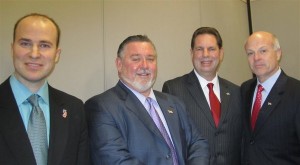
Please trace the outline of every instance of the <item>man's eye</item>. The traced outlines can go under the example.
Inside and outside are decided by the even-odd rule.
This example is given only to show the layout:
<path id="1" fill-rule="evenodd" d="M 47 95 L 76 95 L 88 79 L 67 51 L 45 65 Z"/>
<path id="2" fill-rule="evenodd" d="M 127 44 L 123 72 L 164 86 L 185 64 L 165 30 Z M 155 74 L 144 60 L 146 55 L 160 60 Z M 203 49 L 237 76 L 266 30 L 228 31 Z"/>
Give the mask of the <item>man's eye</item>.
<path id="1" fill-rule="evenodd" d="M 139 61 L 139 58 L 132 58 L 132 61 Z"/>
<path id="2" fill-rule="evenodd" d="M 24 47 L 28 47 L 32 45 L 31 44 L 30 42 L 20 42 L 20 45 Z"/>
<path id="3" fill-rule="evenodd" d="M 40 44 L 40 47 L 43 48 L 49 48 L 52 47 L 48 44 Z"/>
<path id="4" fill-rule="evenodd" d="M 153 61 L 156 59 L 152 58 L 148 58 L 147 60 L 152 62 Z"/>
<path id="5" fill-rule="evenodd" d="M 259 51 L 262 53 L 266 53 L 268 51 L 264 49 Z"/>
<path id="6" fill-rule="evenodd" d="M 247 52 L 247 55 L 250 56 L 254 54 L 253 52 Z"/>

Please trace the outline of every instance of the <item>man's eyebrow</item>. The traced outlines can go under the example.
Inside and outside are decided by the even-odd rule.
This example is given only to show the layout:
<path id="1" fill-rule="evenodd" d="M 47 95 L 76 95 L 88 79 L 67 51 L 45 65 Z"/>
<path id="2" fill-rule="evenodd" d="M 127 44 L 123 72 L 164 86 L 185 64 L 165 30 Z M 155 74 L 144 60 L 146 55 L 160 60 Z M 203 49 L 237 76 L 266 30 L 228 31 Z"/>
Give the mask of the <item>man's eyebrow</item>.
<path id="1" fill-rule="evenodd" d="M 45 43 L 53 45 L 53 43 L 49 41 L 45 40 L 41 40 L 40 43 Z"/>
<path id="2" fill-rule="evenodd" d="M 21 38 L 17 41 L 27 41 L 28 42 L 32 40 L 25 38 Z"/>

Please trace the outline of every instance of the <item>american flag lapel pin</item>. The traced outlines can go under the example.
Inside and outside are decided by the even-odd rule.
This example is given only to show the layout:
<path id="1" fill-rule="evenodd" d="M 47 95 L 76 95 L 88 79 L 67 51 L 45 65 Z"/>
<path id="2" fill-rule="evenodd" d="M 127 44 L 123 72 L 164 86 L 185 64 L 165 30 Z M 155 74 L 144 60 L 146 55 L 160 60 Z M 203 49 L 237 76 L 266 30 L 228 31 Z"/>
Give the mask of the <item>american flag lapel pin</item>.
<path id="1" fill-rule="evenodd" d="M 65 118 L 67 117 L 67 110 L 63 109 L 62 117 Z"/>
<path id="2" fill-rule="evenodd" d="M 169 114 L 173 114 L 174 112 L 173 113 L 173 108 L 171 107 L 170 106 L 167 110 Z"/>

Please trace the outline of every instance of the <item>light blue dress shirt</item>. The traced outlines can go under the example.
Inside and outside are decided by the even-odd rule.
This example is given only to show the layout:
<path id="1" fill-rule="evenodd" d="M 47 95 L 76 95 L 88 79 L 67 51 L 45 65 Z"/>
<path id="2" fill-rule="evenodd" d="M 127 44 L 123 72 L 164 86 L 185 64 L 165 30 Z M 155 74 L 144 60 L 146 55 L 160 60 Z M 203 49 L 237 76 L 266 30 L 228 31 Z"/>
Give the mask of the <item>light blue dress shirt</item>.
<path id="1" fill-rule="evenodd" d="M 28 123 L 31 111 L 32 111 L 32 107 L 30 103 L 27 100 L 33 93 L 24 85 L 19 81 L 18 81 L 14 75 L 11 75 L 10 79 L 9 79 L 15 99 L 17 103 L 18 108 L 25 127 L 27 131 L 27 129 Z M 50 123 L 50 119 L 49 102 L 49 98 L 48 85 L 46 81 L 43 86 L 40 88 L 36 94 L 40 96 L 38 101 L 39 105 L 42 110 L 44 114 L 45 119 L 47 128 L 47 136 L 48 144 L 49 146 L 49 141 Z"/>
<path id="2" fill-rule="evenodd" d="M 281 68 L 279 68 L 278 71 L 264 82 L 262 83 L 259 82 L 257 78 L 257 84 L 255 89 L 254 94 L 252 101 L 252 108 L 253 110 L 253 106 L 256 96 L 258 85 L 261 84 L 264 89 L 262 92 L 262 101 L 261 106 L 263 105 L 272 88 L 276 82 L 279 77 L 281 73 Z M 251 111 L 252 113 L 252 110 Z"/>

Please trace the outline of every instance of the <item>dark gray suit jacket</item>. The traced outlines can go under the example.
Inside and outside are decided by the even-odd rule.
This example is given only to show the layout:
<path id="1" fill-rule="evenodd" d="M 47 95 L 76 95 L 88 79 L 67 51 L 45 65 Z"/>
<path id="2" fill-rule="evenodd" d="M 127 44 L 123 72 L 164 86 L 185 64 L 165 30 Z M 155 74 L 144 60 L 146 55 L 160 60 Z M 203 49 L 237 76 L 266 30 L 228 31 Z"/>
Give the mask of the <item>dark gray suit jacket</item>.
<path id="1" fill-rule="evenodd" d="M 238 86 L 226 80 L 219 77 L 220 90 L 221 104 L 221 115 L 220 122 L 218 128 L 216 128 L 209 106 L 199 82 L 193 70 L 188 74 L 182 76 L 165 82 L 162 91 L 176 96 L 183 100 L 187 108 L 187 110 L 196 124 L 200 131 L 209 142 L 210 154 L 211 155 L 210 162 L 211 165 L 239 165 L 241 162 L 241 153 L 242 119 L 242 112 L 240 94 L 240 90 Z"/>
<path id="2" fill-rule="evenodd" d="M 258 80 L 254 78 L 243 83 L 241 87 L 242 91 L 242 97 L 244 101 L 245 109 L 245 115 L 244 119 L 245 123 L 245 143 L 243 160 L 244 164 L 255 165 L 300 165 L 300 81 L 293 78 L 289 77 L 282 71 L 278 79 L 272 88 L 263 105 L 259 113 L 259 114 L 254 131 L 252 131 L 250 127 L 251 109 L 254 92 Z"/>
<path id="3" fill-rule="evenodd" d="M 88 164 L 88 136 L 82 101 L 72 96 L 55 89 L 50 86 L 49 87 L 50 117 L 50 137 L 48 153 L 48 165 L 84 165 Z M 8 79 L 0 85 L 0 165 L 36 165 L 35 160 L 29 139 L 20 114 Z M 63 109 L 67 110 L 67 118 L 62 117 Z"/>
<path id="4" fill-rule="evenodd" d="M 93 97 L 85 103 L 85 108 L 87 112 L 89 132 L 91 141 L 90 145 L 91 149 L 91 158 L 94 165 L 172 165 L 172 160 L 169 148 L 152 119 L 138 99 L 120 80 L 116 86 L 99 95 Z M 187 115 L 183 103 L 173 96 L 154 91 L 158 103 L 164 115 L 169 128 L 179 161 L 179 165 L 208 165 L 209 161 L 209 157 L 207 140 L 203 139 L 200 134 Z"/>

